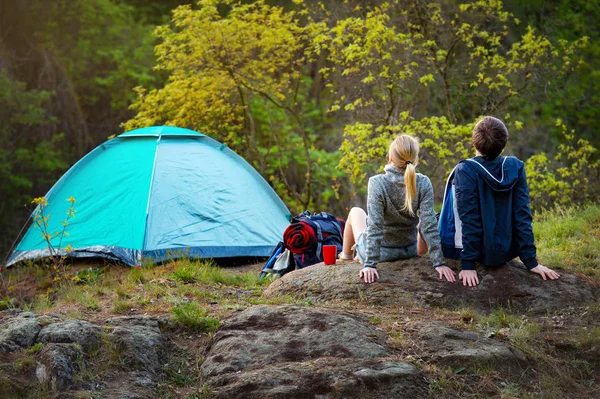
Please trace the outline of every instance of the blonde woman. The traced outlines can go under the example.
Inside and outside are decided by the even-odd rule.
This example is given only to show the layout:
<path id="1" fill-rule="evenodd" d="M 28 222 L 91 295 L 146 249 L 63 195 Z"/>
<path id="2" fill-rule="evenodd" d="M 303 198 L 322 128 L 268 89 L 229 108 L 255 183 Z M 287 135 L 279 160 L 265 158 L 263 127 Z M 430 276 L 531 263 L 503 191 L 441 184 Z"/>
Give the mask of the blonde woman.
<path id="1" fill-rule="evenodd" d="M 343 260 L 352 259 L 352 250 L 356 249 L 357 256 L 364 266 L 359 275 L 368 284 L 380 279 L 376 267 L 379 262 L 383 262 L 409 258 L 426 253 L 429 247 L 429 256 L 441 280 L 444 276 L 448 282 L 455 282 L 455 273 L 448 267 L 442 254 L 433 199 L 433 187 L 428 177 L 415 171 L 418 161 L 419 143 L 413 136 L 399 135 L 389 146 L 389 162 L 385 167 L 385 173 L 371 177 L 368 186 L 367 213 L 361 208 L 352 208 L 347 219 L 343 240 L 343 250 L 339 257 Z"/>

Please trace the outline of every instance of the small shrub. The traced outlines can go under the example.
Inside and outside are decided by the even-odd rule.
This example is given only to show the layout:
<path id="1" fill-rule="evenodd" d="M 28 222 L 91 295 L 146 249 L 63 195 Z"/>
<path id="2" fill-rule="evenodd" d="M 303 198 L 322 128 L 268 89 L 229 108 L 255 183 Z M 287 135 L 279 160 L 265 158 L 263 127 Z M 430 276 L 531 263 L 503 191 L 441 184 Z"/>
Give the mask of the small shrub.
<path id="1" fill-rule="evenodd" d="M 460 318 L 465 324 L 472 324 L 475 320 L 477 316 L 477 314 L 473 309 L 467 308 L 466 308 L 459 310 Z"/>
<path id="2" fill-rule="evenodd" d="M 50 231 L 50 216 L 46 210 L 49 204 L 46 197 L 39 197 L 32 200 L 32 204 L 36 204 L 36 208 L 33 214 L 33 224 L 35 228 L 39 229 L 42 236 L 47 245 L 53 265 L 53 271 L 55 280 L 60 280 L 66 275 L 66 268 L 64 262 L 66 258 L 65 253 L 67 254 L 73 250 L 70 244 L 62 248 L 63 240 L 70 235 L 67 231 L 70 221 L 76 215 L 75 204 L 76 200 L 72 196 L 66 199 L 71 204 L 66 213 L 66 218 L 60 222 L 60 226 L 57 231 Z"/>
<path id="3" fill-rule="evenodd" d="M 144 272 L 141 268 L 133 267 L 129 271 L 128 275 L 128 279 L 131 283 L 138 284 L 142 284 L 146 282 L 146 278 L 144 274 Z"/>
<path id="4" fill-rule="evenodd" d="M 9 309 L 17 307 L 16 306 L 16 302 L 14 298 L 8 297 L 4 297 L 6 298 L 0 298 L 0 311 Z"/>
<path id="5" fill-rule="evenodd" d="M 86 298 L 85 302 L 83 304 L 87 310 L 92 311 L 99 311 L 101 307 L 100 304 L 97 299 L 93 297 L 88 295 Z"/>
<path id="6" fill-rule="evenodd" d="M 171 275 L 171 279 L 185 283 L 192 283 L 197 281 L 197 275 L 196 277 L 197 271 L 190 265 L 184 265 L 184 266 L 174 271 Z"/>
<path id="7" fill-rule="evenodd" d="M 219 320 L 209 316 L 206 316 L 207 312 L 206 310 L 201 308 L 195 303 L 188 303 L 173 307 L 171 311 L 173 320 L 178 325 L 197 331 L 210 332 L 216 330 L 220 324 Z"/>
<path id="8" fill-rule="evenodd" d="M 501 328 L 514 327 L 520 324 L 520 318 L 505 311 L 501 305 L 498 309 L 494 310 L 491 314 L 486 317 L 482 318 L 481 322 L 493 328 Z"/>
<path id="9" fill-rule="evenodd" d="M 83 284 L 81 285 L 91 284 L 95 283 L 99 281 L 100 277 L 104 270 L 104 268 L 93 268 L 89 268 L 80 270 L 74 273 L 72 280 L 77 284 Z"/>
<path id="10" fill-rule="evenodd" d="M 558 119 L 555 124 L 562 132 L 562 139 L 556 155 L 553 160 L 548 158 L 544 153 L 535 154 L 525 162 L 525 166 L 530 193 L 531 205 L 534 210 L 549 209 L 556 205 L 584 204 L 597 198 L 599 188 L 598 179 L 600 172 L 600 162 L 597 155 L 597 149 L 585 139 L 576 139 L 574 130 L 569 131 L 562 120 Z"/>

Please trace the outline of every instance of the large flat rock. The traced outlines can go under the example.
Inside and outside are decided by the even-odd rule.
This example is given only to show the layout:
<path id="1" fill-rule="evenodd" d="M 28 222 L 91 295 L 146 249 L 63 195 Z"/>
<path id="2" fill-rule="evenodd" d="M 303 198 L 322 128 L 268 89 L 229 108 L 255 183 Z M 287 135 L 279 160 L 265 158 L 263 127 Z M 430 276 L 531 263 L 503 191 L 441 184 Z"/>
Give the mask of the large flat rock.
<path id="1" fill-rule="evenodd" d="M 271 284 L 264 292 L 265 297 L 280 295 L 292 295 L 317 301 L 344 300 L 354 300 L 391 305 L 415 305 L 420 306 L 435 305 L 453 308 L 458 307 L 469 307 L 483 311 L 493 310 L 502 305 L 516 312 L 545 312 L 588 303 L 596 298 L 597 290 L 584 279 L 565 273 L 561 273 L 561 278 L 553 281 L 543 281 L 538 275 L 528 271 L 521 263 L 515 260 L 496 268 L 479 267 L 478 272 L 480 283 L 477 287 L 464 287 L 461 282 L 450 283 L 440 280 L 437 273 L 431 266 L 429 259 L 425 257 L 419 257 L 406 260 L 379 264 L 378 269 L 381 278 L 374 284 L 366 284 L 357 277 L 362 266 L 356 262 L 342 263 L 332 266 L 319 264 L 289 273 Z M 459 268 L 457 262 L 451 261 L 450 265 L 458 274 Z"/>
<path id="2" fill-rule="evenodd" d="M 225 322 L 215 335 L 202 366 L 202 374 L 218 398 L 332 398 L 336 397 L 365 398 L 397 397 L 402 393 L 418 398 L 427 396 L 427 389 L 419 369 L 410 364 L 394 360 L 386 344 L 385 334 L 360 317 L 334 311 L 293 306 L 255 306 L 235 315 Z"/>
<path id="3" fill-rule="evenodd" d="M 205 375 L 210 376 L 264 366 L 281 362 L 302 361 L 324 357 L 350 358 L 371 358 L 389 355 L 384 332 L 375 329 L 365 321 L 343 314 L 293 306 L 254 306 L 234 316 L 225 322 L 215 335 L 207 358 L 202 367 Z"/>

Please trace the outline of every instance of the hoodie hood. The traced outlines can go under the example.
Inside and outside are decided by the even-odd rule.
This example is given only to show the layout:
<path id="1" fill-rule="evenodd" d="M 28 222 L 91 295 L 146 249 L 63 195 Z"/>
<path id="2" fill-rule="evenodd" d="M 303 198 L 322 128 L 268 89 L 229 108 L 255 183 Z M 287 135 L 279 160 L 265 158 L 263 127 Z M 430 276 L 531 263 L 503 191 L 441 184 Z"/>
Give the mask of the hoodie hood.
<path id="1" fill-rule="evenodd" d="M 499 156 L 493 160 L 486 160 L 483 158 L 478 156 L 464 161 L 465 163 L 470 165 L 472 169 L 476 171 L 491 188 L 495 191 L 507 191 L 512 189 L 518 178 L 523 167 L 523 162 L 514 157 Z"/>

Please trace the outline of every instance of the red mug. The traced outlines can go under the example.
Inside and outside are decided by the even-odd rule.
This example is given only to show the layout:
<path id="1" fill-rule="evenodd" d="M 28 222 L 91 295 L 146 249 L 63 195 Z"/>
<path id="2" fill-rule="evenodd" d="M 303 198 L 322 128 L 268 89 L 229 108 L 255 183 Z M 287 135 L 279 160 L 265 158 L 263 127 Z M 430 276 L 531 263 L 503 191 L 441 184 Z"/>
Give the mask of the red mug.
<path id="1" fill-rule="evenodd" d="M 323 257 L 325 265 L 332 265 L 336 264 L 337 249 L 337 245 L 324 245 L 322 248 Z"/>

